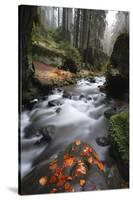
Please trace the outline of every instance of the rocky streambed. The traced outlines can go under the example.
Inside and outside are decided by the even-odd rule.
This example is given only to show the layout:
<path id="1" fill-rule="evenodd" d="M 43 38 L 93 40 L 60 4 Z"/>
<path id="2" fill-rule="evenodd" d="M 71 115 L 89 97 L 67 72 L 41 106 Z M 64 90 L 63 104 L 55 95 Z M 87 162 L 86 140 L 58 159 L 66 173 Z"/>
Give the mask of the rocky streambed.
<path id="1" fill-rule="evenodd" d="M 104 113 L 109 110 L 113 103 L 114 103 L 112 99 L 107 99 L 106 95 L 99 90 L 99 86 L 105 82 L 105 77 L 97 77 L 79 80 L 75 85 L 55 89 L 43 100 L 33 99 L 34 105 L 31 110 L 25 110 L 21 113 L 20 150 L 21 148 L 20 164 L 21 194 L 35 194 L 39 193 L 62 192 L 84 191 L 106 189 L 114 189 L 121 188 L 123 180 L 120 175 L 115 162 L 110 155 L 109 150 L 110 146 L 108 141 L 107 128 L 107 122 Z M 77 176 L 75 173 L 79 166 L 80 172 Z M 64 163 L 68 163 L 68 166 L 65 166 Z M 85 150 L 86 154 L 82 155 Z M 58 180 L 60 176 L 62 180 Z M 92 149 L 90 153 L 89 149 Z M 76 146 L 78 140 L 78 145 Z"/>

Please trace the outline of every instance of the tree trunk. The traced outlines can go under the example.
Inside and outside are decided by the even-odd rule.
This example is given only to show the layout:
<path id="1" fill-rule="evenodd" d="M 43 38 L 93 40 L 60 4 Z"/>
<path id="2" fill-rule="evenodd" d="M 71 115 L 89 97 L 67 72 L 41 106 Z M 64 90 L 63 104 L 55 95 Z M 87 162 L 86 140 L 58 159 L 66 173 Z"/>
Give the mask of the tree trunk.
<path id="1" fill-rule="evenodd" d="M 85 67 L 87 67 L 88 61 L 88 54 L 89 46 L 90 38 L 91 24 L 91 10 L 89 13 L 89 19 L 88 17 L 89 21 L 88 33 L 87 38 L 87 46 L 85 54 Z"/>
<path id="2" fill-rule="evenodd" d="M 79 40 L 79 27 L 80 13 L 80 9 L 77 9 L 76 23 L 76 28 L 75 33 L 76 31 L 75 40 L 75 47 L 78 48 Z"/>

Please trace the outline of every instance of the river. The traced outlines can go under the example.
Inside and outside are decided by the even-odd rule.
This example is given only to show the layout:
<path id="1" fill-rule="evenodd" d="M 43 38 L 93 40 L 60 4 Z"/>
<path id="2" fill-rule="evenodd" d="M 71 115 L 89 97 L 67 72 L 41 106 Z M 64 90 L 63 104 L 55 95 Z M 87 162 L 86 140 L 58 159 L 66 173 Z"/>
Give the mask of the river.
<path id="1" fill-rule="evenodd" d="M 90 144 L 95 150 L 99 156 L 100 160 L 106 163 L 109 159 L 109 145 L 102 146 L 97 143 L 96 140 L 99 137 L 107 137 L 107 126 L 105 117 L 104 112 L 108 110 L 110 106 L 109 102 L 107 103 L 106 95 L 100 91 L 98 86 L 103 85 L 105 78 L 96 76 L 95 78 L 91 79 L 82 79 L 78 81 L 75 85 L 65 87 L 62 89 L 58 88 L 53 90 L 49 96 L 44 100 L 37 101 L 39 100 L 35 99 L 36 103 L 31 110 L 26 110 L 22 112 L 21 117 L 21 159 L 20 166 L 21 180 L 27 174 L 36 166 L 43 161 L 47 163 L 54 158 L 56 158 L 59 152 L 63 151 L 70 143 L 77 139 L 79 139 L 83 142 Z"/>

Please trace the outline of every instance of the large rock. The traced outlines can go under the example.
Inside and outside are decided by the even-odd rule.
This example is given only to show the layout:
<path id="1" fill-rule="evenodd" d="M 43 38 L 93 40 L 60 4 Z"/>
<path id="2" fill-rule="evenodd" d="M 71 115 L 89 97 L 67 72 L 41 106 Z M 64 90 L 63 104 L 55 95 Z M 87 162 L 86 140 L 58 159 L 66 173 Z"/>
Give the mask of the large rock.
<path id="1" fill-rule="evenodd" d="M 116 68 L 117 68 L 122 76 L 124 76 L 128 77 L 129 73 L 129 35 L 127 34 L 121 34 L 117 39 L 114 45 L 113 51 L 110 59 L 111 65 L 115 66 L 113 67 Z"/>
<path id="2" fill-rule="evenodd" d="M 129 38 L 128 34 L 121 34 L 117 39 L 114 45 L 113 51 L 110 60 L 110 62 L 108 66 L 108 70 L 106 76 L 106 86 L 107 94 L 110 96 L 116 97 L 120 97 L 124 94 L 129 92 Z"/>
<path id="3" fill-rule="evenodd" d="M 72 73 L 76 73 L 78 69 L 77 68 L 75 61 L 71 59 L 66 59 L 63 66 L 62 65 L 61 69 L 72 72 Z"/>
<path id="4" fill-rule="evenodd" d="M 27 175 L 26 175 L 22 181 L 21 194 L 32 194 L 62 192 L 87 191 L 91 190 L 108 189 L 108 187 L 104 174 L 104 170 L 105 168 L 103 164 L 99 159 L 97 154 L 95 153 L 94 149 L 87 144 L 79 142 L 81 140 L 77 140 L 71 144 L 67 147 L 65 151 L 61 152 L 58 156 L 57 159 L 53 160 L 48 163 L 43 163 L 37 166 Z"/>
<path id="5" fill-rule="evenodd" d="M 51 107 L 62 105 L 63 101 L 60 99 L 53 99 L 55 100 L 48 101 L 48 106 Z"/>
<path id="6" fill-rule="evenodd" d="M 129 115 L 128 111 L 122 111 L 122 112 L 111 115 L 109 119 L 108 120 L 108 131 L 109 139 L 111 146 L 111 153 L 113 157 L 114 157 L 116 161 L 120 172 L 123 178 L 128 181 L 129 179 Z"/>

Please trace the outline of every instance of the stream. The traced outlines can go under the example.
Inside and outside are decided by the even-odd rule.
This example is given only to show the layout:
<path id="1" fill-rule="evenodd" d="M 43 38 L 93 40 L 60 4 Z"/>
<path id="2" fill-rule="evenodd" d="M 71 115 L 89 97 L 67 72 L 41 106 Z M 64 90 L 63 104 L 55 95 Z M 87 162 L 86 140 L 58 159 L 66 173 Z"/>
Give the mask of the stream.
<path id="1" fill-rule="evenodd" d="M 98 86 L 103 85 L 105 78 L 96 76 L 93 80 L 89 79 L 82 79 L 78 81 L 75 85 L 65 87 L 62 89 L 54 89 L 50 95 L 48 95 L 47 99 L 38 101 L 39 100 L 35 99 L 36 103 L 30 111 L 28 110 L 23 111 L 21 115 L 21 161 L 20 165 L 21 179 L 27 174 L 36 166 L 43 161 L 47 163 L 52 159 L 57 157 L 58 153 L 62 151 L 71 143 L 77 139 L 89 144 L 93 147 L 99 156 L 100 160 L 106 163 L 110 160 L 109 155 L 109 145 L 102 146 L 97 143 L 96 140 L 99 137 L 106 137 L 107 133 L 106 120 L 104 116 L 104 112 L 110 108 L 110 104 L 107 102 L 106 97 L 104 93 L 100 92 Z"/>

